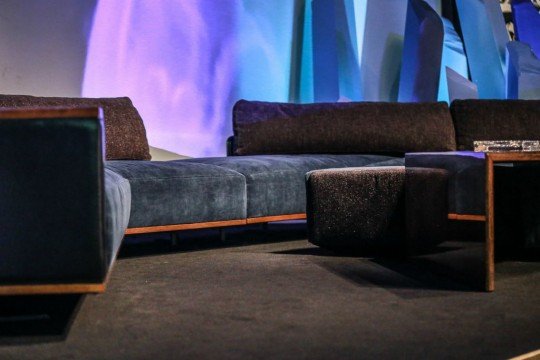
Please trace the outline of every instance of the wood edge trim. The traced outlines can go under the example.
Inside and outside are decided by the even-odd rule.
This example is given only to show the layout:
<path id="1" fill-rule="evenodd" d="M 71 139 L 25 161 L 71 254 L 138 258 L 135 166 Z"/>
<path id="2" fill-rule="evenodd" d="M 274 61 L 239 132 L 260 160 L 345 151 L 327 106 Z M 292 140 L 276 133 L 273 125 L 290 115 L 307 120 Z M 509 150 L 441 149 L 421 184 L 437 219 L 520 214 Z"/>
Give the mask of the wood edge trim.
<path id="1" fill-rule="evenodd" d="M 296 214 L 279 215 L 273 216 L 258 217 L 252 218 L 247 218 L 247 224 L 252 224 L 270 222 L 284 221 L 291 220 L 302 220 L 306 219 L 306 214 L 304 213 L 298 213 Z"/>
<path id="2" fill-rule="evenodd" d="M 269 222 L 274 222 L 292 220 L 302 220 L 306 219 L 306 213 L 300 213 L 296 214 L 293 214 L 259 217 L 243 219 L 220 221 L 208 222 L 192 223 L 184 224 L 164 225 L 144 227 L 127 228 L 124 235 L 131 235 L 148 233 L 167 232 L 186 230 L 194 230 L 198 229 L 222 227 L 237 226 L 242 226 L 250 224 Z"/>
<path id="3" fill-rule="evenodd" d="M 455 213 L 450 213 L 448 214 L 448 218 L 449 220 L 468 221 L 475 221 L 482 222 L 486 221 L 486 216 L 482 215 L 459 214 Z"/>
<path id="4" fill-rule="evenodd" d="M 102 283 L 92 283 L 84 284 L 86 283 L 70 284 L 45 284 L 11 285 L 0 285 L 0 296 L 32 295 L 59 294 L 72 294 L 95 293 L 103 293 L 106 288 L 106 281 Z"/>
<path id="5" fill-rule="evenodd" d="M 13 119 L 13 120 L 20 119 L 41 119 L 64 118 L 85 118 L 89 117 L 96 118 L 101 116 L 101 109 L 98 107 L 84 107 L 78 108 L 56 107 L 46 107 L 44 108 L 8 108 L 0 109 L 0 119 L 6 120 Z"/>
<path id="6" fill-rule="evenodd" d="M 485 269 L 485 289 L 487 292 L 491 292 L 495 290 L 495 273 L 494 250 L 494 238 L 495 234 L 494 219 L 494 170 L 493 166 L 494 164 L 493 157 L 487 154 L 485 164 L 485 213 L 486 215 L 485 230 L 484 259 Z"/>
<path id="7" fill-rule="evenodd" d="M 536 349 L 538 350 L 535 350 L 525 354 L 519 355 L 515 357 L 510 358 L 509 360 L 520 360 L 533 359 L 537 359 L 537 357 L 540 357 L 540 349 Z"/>
<path id="8" fill-rule="evenodd" d="M 490 152 L 486 153 L 486 158 L 493 162 L 517 162 L 536 161 L 540 161 L 540 152 L 494 152 L 488 153 Z"/>
<path id="9" fill-rule="evenodd" d="M 217 227 L 222 227 L 235 226 L 246 225 L 246 219 L 239 219 L 237 220 L 218 221 L 210 222 L 193 223 L 183 224 L 142 227 L 129 228 L 125 231 L 125 235 L 141 234 L 146 233 L 167 232 L 184 230 L 199 229 Z"/>

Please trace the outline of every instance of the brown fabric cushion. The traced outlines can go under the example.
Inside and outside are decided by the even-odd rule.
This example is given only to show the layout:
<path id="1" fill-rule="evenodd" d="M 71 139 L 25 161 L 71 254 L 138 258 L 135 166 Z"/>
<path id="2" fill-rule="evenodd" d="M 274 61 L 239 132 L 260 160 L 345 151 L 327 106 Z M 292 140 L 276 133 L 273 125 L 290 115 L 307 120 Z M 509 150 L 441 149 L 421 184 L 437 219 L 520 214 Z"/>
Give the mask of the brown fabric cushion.
<path id="1" fill-rule="evenodd" d="M 13 108 L 26 107 L 51 107 L 49 106 L 71 107 L 75 108 L 79 107 L 98 106 L 102 108 L 104 113 L 106 152 L 106 160 L 112 160 L 126 159 L 137 160 L 150 160 L 149 147 L 143 122 L 137 110 L 128 97 L 112 98 L 75 98 L 53 97 L 38 97 L 23 95 L 0 95 L 0 107 L 9 107 Z"/>
<path id="2" fill-rule="evenodd" d="M 474 150 L 473 142 L 477 140 L 540 140 L 540 100 L 454 100 L 451 106 L 451 113 L 454 120 L 456 131 L 456 138 L 458 150 Z"/>
<path id="3" fill-rule="evenodd" d="M 369 102 L 298 104 L 260 102 L 241 100 L 235 104 L 233 111 L 233 127 L 236 146 L 235 155 L 275 154 L 342 153 L 400 153 L 420 151 L 448 151 L 455 150 L 455 137 L 453 123 L 446 103 L 381 103 Z"/>

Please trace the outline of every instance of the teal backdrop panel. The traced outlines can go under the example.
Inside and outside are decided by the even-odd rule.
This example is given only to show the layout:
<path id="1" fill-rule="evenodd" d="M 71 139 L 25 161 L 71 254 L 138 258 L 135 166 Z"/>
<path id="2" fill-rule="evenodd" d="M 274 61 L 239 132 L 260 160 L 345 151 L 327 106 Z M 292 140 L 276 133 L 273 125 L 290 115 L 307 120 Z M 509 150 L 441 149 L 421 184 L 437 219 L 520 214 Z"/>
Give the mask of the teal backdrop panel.
<path id="1" fill-rule="evenodd" d="M 449 103 L 452 101 L 449 92 L 449 86 L 447 76 L 447 68 L 455 72 L 468 81 L 469 75 L 467 60 L 461 39 L 455 30 L 453 25 L 449 20 L 442 18 L 444 26 L 444 38 L 440 78 L 438 97 L 438 101 L 445 101 Z M 476 85 L 475 88 L 475 96 L 478 96 Z"/>
<path id="2" fill-rule="evenodd" d="M 448 97 L 448 101 L 450 104 L 453 100 L 460 99 L 478 99 L 478 89 L 476 85 L 467 78 L 463 76 L 459 73 L 448 67 L 445 67 L 445 75 Z"/>
<path id="3" fill-rule="evenodd" d="M 314 92 L 313 69 L 313 21 L 311 0 L 303 1 L 302 8 L 303 12 L 302 23 L 302 28 L 301 45 L 300 57 L 299 86 L 299 92 L 296 97 L 290 99 L 294 102 L 309 103 L 314 102 Z"/>
<path id="4" fill-rule="evenodd" d="M 439 15 L 429 4 L 422 0 L 409 0 L 407 13 L 404 45 L 400 79 L 398 101 L 405 102 L 433 102 L 437 100 L 443 47 L 444 31 L 443 23 Z"/>
<path id="5" fill-rule="evenodd" d="M 516 39 L 522 42 L 529 44 L 537 57 L 540 57 L 540 12 L 535 8 L 530 0 L 512 0 L 511 4 L 512 10 L 512 14 Z"/>
<path id="6" fill-rule="evenodd" d="M 312 9 L 313 69 L 314 98 L 315 102 L 329 102 L 336 101 L 361 100 L 360 70 L 358 52 L 356 16 L 355 11 L 357 7 L 354 0 L 312 0 Z"/>
<path id="7" fill-rule="evenodd" d="M 500 5 L 498 0 L 456 0 L 457 7 L 471 74 L 473 82 L 477 84 L 480 98 L 505 99 L 505 46 L 509 39 Z"/>
<path id="8" fill-rule="evenodd" d="M 508 76 L 507 89 L 507 95 L 509 99 L 540 99 L 540 61 L 533 53 L 529 45 L 518 41 L 514 41 L 507 44 L 507 72 Z"/>
<path id="9" fill-rule="evenodd" d="M 404 37 L 407 6 L 407 1 L 401 0 L 368 0 L 365 19 L 365 29 L 360 64 L 361 69 L 360 74 L 363 99 L 367 101 L 396 101 L 398 96 L 399 81 Z"/>
<path id="10" fill-rule="evenodd" d="M 336 32 L 338 19 L 336 11 L 335 0 L 314 0 L 312 3 L 313 25 L 312 23 L 313 39 L 313 68 L 314 90 L 314 98 L 315 102 L 336 102 L 339 98 L 339 80 L 338 57 L 338 48 Z"/>
<path id="11" fill-rule="evenodd" d="M 266 101 L 276 101 L 285 102 L 289 100 L 292 58 L 292 48 L 295 2 L 290 0 L 243 0 L 238 3 L 237 16 L 237 66 L 238 72 L 237 93 L 239 98 Z"/>

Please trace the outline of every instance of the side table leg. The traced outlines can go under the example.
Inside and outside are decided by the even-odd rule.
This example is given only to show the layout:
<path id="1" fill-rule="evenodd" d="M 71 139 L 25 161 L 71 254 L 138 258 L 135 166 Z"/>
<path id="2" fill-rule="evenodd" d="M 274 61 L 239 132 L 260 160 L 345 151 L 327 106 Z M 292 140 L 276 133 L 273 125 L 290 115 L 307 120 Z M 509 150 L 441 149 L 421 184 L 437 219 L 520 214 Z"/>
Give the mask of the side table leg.
<path id="1" fill-rule="evenodd" d="M 494 215 L 494 172 L 493 161 L 487 153 L 486 155 L 486 205 L 485 252 L 485 262 L 486 282 L 485 286 L 487 291 L 492 292 L 495 288 L 495 272 L 494 249 L 495 228 L 494 223 L 495 218 Z"/>

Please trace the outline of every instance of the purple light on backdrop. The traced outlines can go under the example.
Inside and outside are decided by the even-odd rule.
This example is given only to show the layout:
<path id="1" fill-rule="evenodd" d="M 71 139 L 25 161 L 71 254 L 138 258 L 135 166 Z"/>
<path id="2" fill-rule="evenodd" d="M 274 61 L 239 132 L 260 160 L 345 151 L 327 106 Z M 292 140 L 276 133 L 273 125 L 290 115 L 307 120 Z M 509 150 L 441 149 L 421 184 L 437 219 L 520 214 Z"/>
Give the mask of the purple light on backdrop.
<path id="1" fill-rule="evenodd" d="M 192 156 L 222 155 L 225 150 L 225 138 L 232 133 L 230 117 L 231 109 L 236 97 L 235 79 L 236 75 L 236 48 L 235 31 L 236 1 L 199 0 L 195 1 L 176 0 L 146 1 L 118 0 L 112 1 L 101 0 L 96 8 L 87 57 L 82 95 L 90 97 L 130 96 L 145 122 L 150 145 Z"/>

